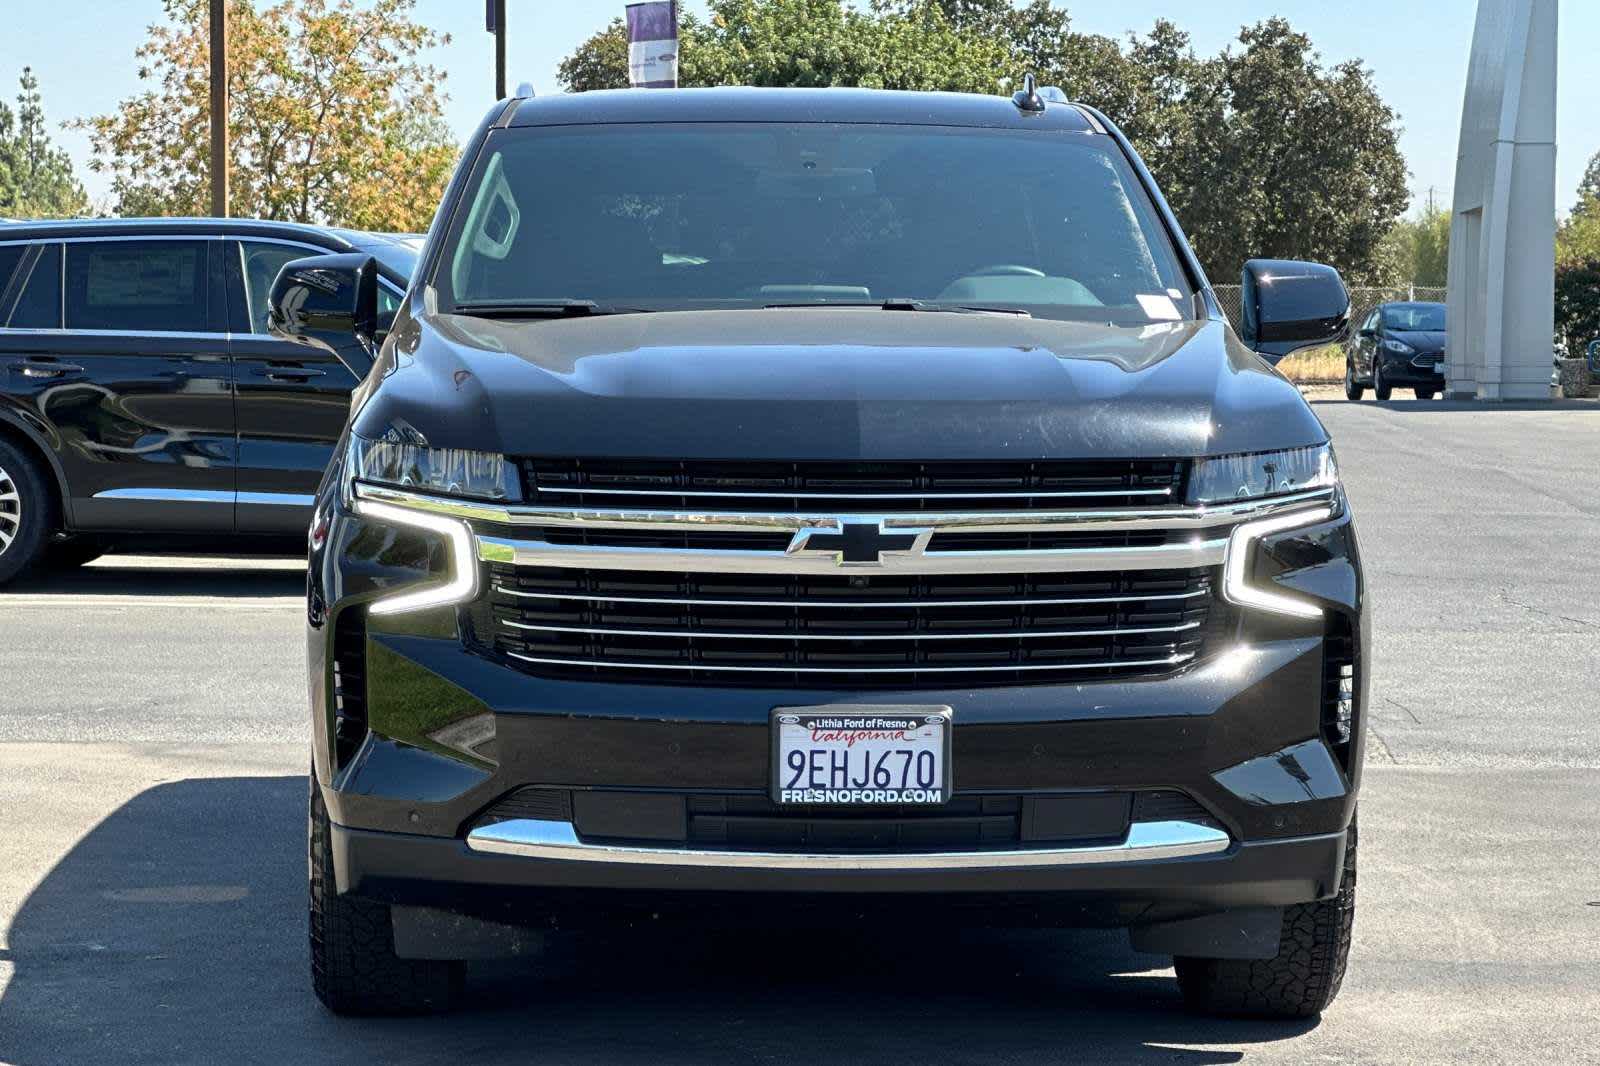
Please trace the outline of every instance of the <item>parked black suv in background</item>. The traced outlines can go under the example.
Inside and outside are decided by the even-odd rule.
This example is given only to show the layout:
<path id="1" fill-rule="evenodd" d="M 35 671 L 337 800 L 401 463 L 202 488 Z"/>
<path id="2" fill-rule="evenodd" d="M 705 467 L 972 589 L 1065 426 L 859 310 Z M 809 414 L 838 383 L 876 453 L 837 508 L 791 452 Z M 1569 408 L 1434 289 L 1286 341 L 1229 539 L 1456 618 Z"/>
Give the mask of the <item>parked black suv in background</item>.
<path id="1" fill-rule="evenodd" d="M 1298 392 L 1261 356 L 1344 339 L 1350 300 L 1334 271 L 1310 264 L 1254 262 L 1245 269 L 1245 339 L 1236 338 L 1166 205 L 1128 143 L 1102 115 L 1047 92 L 1006 98 L 837 90 L 696 90 L 598 93 L 504 103 L 471 141 L 316 505 L 308 605 L 314 768 L 310 799 L 310 941 L 315 991 L 335 1011 L 402 1011 L 447 1006 L 459 992 L 464 960 L 524 950 L 528 930 L 701 916 L 768 926 L 830 921 L 817 947 L 850 965 L 853 922 L 886 919 L 929 938 L 974 922 L 1130 926 L 1138 948 L 1173 955 L 1188 999 L 1202 1009 L 1307 1017 L 1330 1003 L 1343 977 L 1353 919 L 1368 634 L 1356 538 L 1326 432 Z M 305 344 L 374 346 L 372 293 L 359 258 L 343 256 L 288 265 L 273 294 L 273 327 Z"/>
<path id="2" fill-rule="evenodd" d="M 154 219 L 21 223 L 0 227 L 0 585 L 35 565 L 81 564 L 114 544 L 143 543 L 207 551 L 236 549 L 244 536 L 302 551 L 315 490 L 349 413 L 349 396 L 368 366 L 347 366 L 323 350 L 294 345 L 267 334 L 268 292 L 282 264 L 308 255 L 358 251 L 373 258 L 379 314 L 392 319 L 416 259 L 415 238 L 264 222 Z"/>
<path id="3" fill-rule="evenodd" d="M 1390 401 L 1394 387 L 1411 387 L 1417 399 L 1433 399 L 1445 386 L 1447 305 L 1438 303 L 1397 302 L 1380 305 L 1363 321 L 1347 350 L 1345 389 L 1348 400 L 1359 401 L 1370 386 L 1379 401 Z"/>

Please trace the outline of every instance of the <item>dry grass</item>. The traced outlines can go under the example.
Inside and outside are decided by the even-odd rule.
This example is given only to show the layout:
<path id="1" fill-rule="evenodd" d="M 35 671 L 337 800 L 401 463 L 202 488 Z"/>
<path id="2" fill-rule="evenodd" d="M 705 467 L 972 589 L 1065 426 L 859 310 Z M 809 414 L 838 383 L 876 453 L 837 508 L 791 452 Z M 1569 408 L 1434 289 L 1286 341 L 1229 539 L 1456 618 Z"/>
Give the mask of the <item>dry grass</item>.
<path id="1" fill-rule="evenodd" d="M 1282 360 L 1278 365 L 1279 371 L 1292 382 L 1299 384 L 1315 384 L 1336 383 L 1342 381 L 1345 367 L 1345 355 L 1342 347 L 1335 344 L 1296 353 Z"/>

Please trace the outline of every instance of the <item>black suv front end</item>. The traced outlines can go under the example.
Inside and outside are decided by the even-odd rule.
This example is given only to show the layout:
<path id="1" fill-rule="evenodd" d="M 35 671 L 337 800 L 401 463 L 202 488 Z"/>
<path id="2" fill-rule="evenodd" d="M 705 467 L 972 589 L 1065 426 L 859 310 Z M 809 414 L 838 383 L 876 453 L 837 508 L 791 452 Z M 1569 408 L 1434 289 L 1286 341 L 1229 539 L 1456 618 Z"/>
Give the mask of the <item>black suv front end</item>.
<path id="1" fill-rule="evenodd" d="M 525 951 L 532 932 L 638 920 L 923 912 L 954 923 L 1129 926 L 1136 947 L 1177 956 L 1186 991 L 1202 1007 L 1305 1015 L 1332 1000 L 1348 948 L 1368 635 L 1359 552 L 1328 438 L 1295 390 L 1232 334 L 1205 288 L 1140 299 L 1146 324 L 991 307 L 990 277 L 1033 279 L 1010 268 L 952 282 L 981 308 L 777 304 L 659 311 L 572 301 L 441 307 L 425 281 L 403 308 L 320 494 L 312 534 L 309 647 L 315 769 L 312 791 L 312 946 L 318 993 L 338 1010 L 422 1008 L 451 1000 L 463 960 Z M 447 203 L 422 275 L 476 285 L 456 246 L 510 255 L 504 230 L 460 238 L 481 205 Z M 1259 340 L 1271 341 L 1273 284 L 1323 274 L 1256 263 Z M 1250 989 L 1307 953 L 1330 957 L 1264 1000 Z M 881 94 L 776 94 L 773 98 L 892 110 Z M 1061 135 L 1109 140 L 1095 116 L 1057 106 Z M 853 196 L 865 181 L 852 169 L 835 183 Z"/>

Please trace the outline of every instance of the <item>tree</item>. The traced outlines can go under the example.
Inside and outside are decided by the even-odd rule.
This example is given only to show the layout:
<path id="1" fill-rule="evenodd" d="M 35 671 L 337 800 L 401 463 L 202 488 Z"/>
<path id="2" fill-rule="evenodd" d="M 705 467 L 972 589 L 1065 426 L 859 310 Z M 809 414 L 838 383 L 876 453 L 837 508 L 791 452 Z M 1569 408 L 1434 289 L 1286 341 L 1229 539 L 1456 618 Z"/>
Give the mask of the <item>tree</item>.
<path id="1" fill-rule="evenodd" d="M 1590 195 L 1579 203 L 1569 218 L 1559 223 L 1557 229 L 1557 265 L 1562 266 L 1575 266 L 1600 260 L 1600 197 Z"/>
<path id="2" fill-rule="evenodd" d="M 1578 200 L 1573 214 L 1587 214 L 1600 207 L 1600 151 L 1590 158 L 1578 190 Z"/>
<path id="3" fill-rule="evenodd" d="M 84 214 L 88 208 L 87 196 L 73 173 L 71 161 L 66 152 L 53 146 L 48 135 L 37 79 L 27 66 L 21 72 L 17 111 L 0 101 L 0 217 L 67 217 Z"/>
<path id="4" fill-rule="evenodd" d="M 1591 340 L 1600 339 L 1600 256 L 1590 261 L 1557 267 L 1555 279 L 1555 302 L 1557 331 L 1566 338 L 1569 351 L 1575 356 L 1583 354 Z"/>
<path id="5" fill-rule="evenodd" d="M 1439 206 L 1430 199 L 1417 216 L 1397 221 L 1387 236 L 1378 255 L 1379 265 L 1373 280 L 1390 284 L 1413 284 L 1429 287 L 1445 287 L 1448 281 L 1448 257 L 1452 215 L 1450 209 Z"/>
<path id="6" fill-rule="evenodd" d="M 1308 39 L 1278 18 L 1242 30 L 1238 49 L 1197 57 L 1188 36 L 1168 21 L 1124 42 L 1072 30 L 1069 14 L 1046 0 L 1029 0 L 1019 8 L 1009 0 L 875 0 L 865 8 L 839 0 L 711 0 L 709 20 L 683 19 L 679 65 L 683 84 L 842 85 L 1005 93 L 1025 71 L 1102 110 L 1122 127 L 1151 168 L 1214 280 L 1231 281 L 1251 255 L 1321 259 L 1360 281 L 1384 273 L 1385 239 L 1408 205 L 1405 164 L 1398 147 L 1398 116 L 1379 97 L 1369 71 L 1357 61 L 1326 68 Z M 581 46 L 560 65 L 559 80 L 572 92 L 627 84 L 626 35 L 619 20 Z"/>
<path id="7" fill-rule="evenodd" d="M 839 0 L 711 0 L 709 18 L 703 21 L 687 14 L 680 20 L 679 79 L 683 86 L 751 85 L 756 86 L 857 86 L 873 88 L 998 92 L 1007 66 L 1003 45 L 958 30 L 935 3 L 917 3 L 900 10 L 877 9 L 861 12 Z M 619 18 L 585 42 L 558 66 L 558 80 L 570 92 L 628 86 L 626 30 Z"/>
<path id="8" fill-rule="evenodd" d="M 251 0 L 230 0 L 230 214 L 404 232 L 427 228 L 457 152 L 442 115 L 441 73 L 418 60 L 419 53 L 449 39 L 409 19 L 415 0 L 375 0 L 359 7 L 353 0 L 284 0 L 259 11 Z M 167 23 L 153 26 L 138 53 L 140 76 L 154 87 L 122 101 L 115 112 L 79 123 L 89 130 L 96 152 L 93 168 L 111 173 L 118 213 L 146 215 L 205 214 L 209 209 L 209 50 L 206 0 L 163 0 Z"/>

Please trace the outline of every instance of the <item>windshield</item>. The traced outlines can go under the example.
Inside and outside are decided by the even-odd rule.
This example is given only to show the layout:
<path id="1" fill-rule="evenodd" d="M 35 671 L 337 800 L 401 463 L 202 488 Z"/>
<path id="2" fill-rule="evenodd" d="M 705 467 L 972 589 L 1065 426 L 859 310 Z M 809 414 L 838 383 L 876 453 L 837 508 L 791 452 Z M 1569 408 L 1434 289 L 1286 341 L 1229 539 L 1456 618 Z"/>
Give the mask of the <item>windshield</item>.
<path id="1" fill-rule="evenodd" d="M 1405 304 L 1387 306 L 1383 311 L 1383 321 L 1386 329 L 1401 332 L 1446 332 L 1446 304 Z"/>
<path id="2" fill-rule="evenodd" d="M 926 301 L 930 304 L 1024 310 L 1038 316 L 1140 325 L 1195 317 L 1194 295 L 1149 201 L 1114 143 L 1104 136 L 911 126 L 729 123 L 725 124 L 605 125 L 509 129 L 493 133 L 456 215 L 435 279 L 443 308 L 582 300 L 652 310 Z"/>

